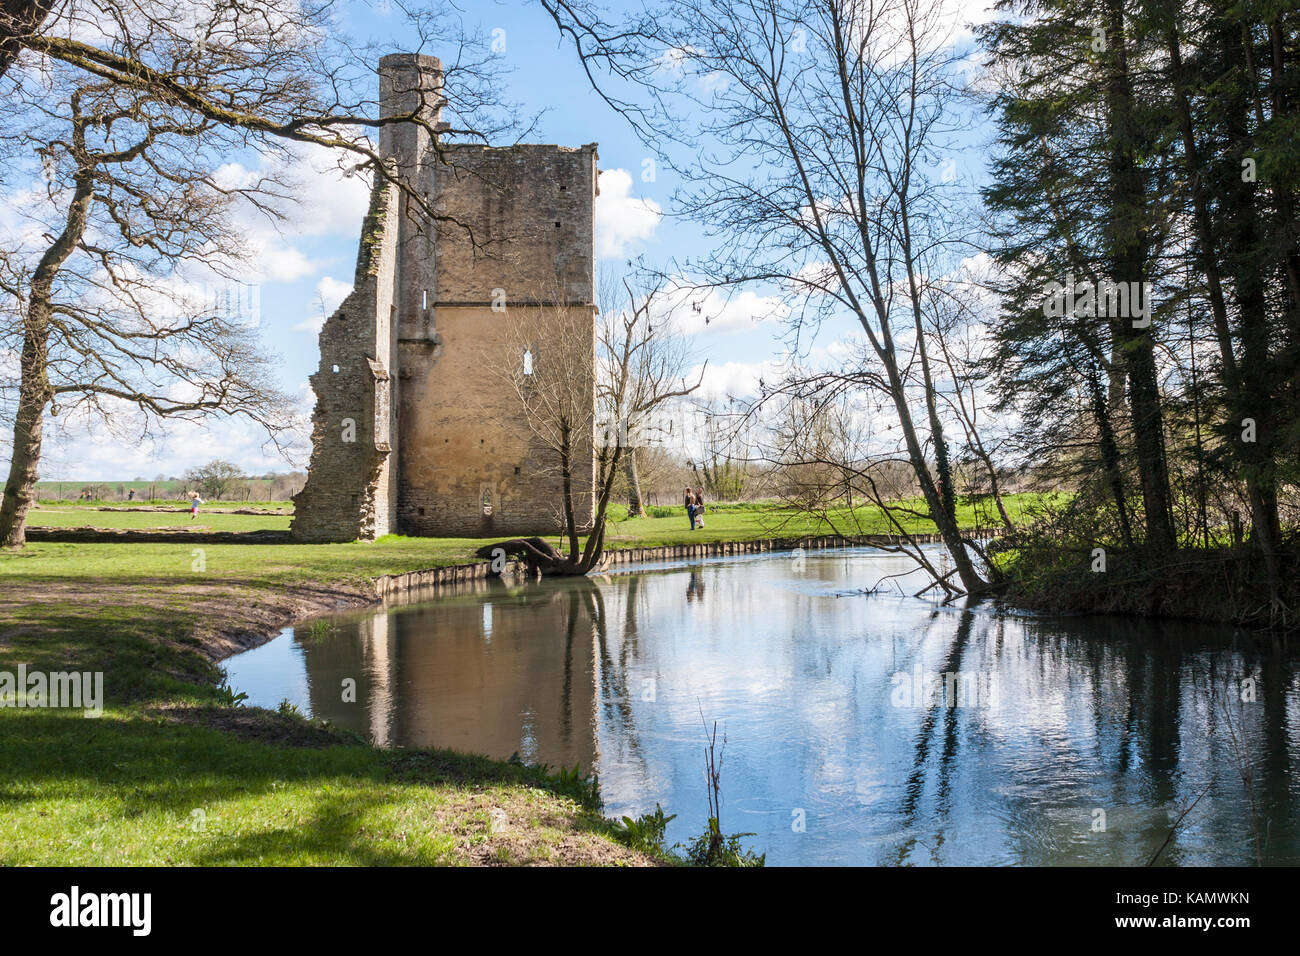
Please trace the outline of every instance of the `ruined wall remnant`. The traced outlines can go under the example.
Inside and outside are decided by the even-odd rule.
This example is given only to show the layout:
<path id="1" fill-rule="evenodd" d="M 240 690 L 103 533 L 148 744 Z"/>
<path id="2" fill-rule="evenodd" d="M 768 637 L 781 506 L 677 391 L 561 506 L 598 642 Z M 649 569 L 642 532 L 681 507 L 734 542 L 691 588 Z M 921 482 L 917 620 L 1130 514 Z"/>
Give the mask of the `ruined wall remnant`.
<path id="1" fill-rule="evenodd" d="M 295 498 L 294 537 L 310 541 L 369 539 L 392 530 L 395 471 L 393 467 L 392 390 L 392 318 L 397 237 L 398 189 L 381 181 L 372 191 L 371 204 L 363 226 L 353 290 L 323 326 L 320 335 L 321 367 L 310 379 L 317 401 L 313 419 L 313 448 L 306 485 Z"/>
<path id="2" fill-rule="evenodd" d="M 308 482 L 295 501 L 294 536 L 301 540 L 352 540 L 396 532 L 416 535 L 509 536 L 554 533 L 561 510 L 561 477 L 554 452 L 539 440 L 508 380 L 526 363 L 567 370 L 581 414 L 574 440 L 574 482 L 579 525 L 590 525 L 593 508 L 594 328 L 594 211 L 597 148 L 528 145 L 500 148 L 438 142 L 442 76 L 437 59 L 403 53 L 380 61 L 382 116 L 419 118 L 381 126 L 380 151 L 390 171 L 426 199 L 424 206 L 378 176 L 363 234 L 354 291 L 321 330 L 321 369 L 310 379 L 317 396 Z"/>

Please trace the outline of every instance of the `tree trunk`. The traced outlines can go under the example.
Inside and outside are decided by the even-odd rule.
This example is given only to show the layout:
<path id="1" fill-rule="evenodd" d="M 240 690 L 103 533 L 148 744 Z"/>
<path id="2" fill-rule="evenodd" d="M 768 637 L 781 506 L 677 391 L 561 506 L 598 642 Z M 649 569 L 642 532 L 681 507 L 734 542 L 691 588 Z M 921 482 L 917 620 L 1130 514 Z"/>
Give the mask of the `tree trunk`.
<path id="1" fill-rule="evenodd" d="M 635 447 L 629 447 L 624 458 L 624 466 L 625 474 L 628 485 L 628 517 L 638 517 L 643 515 L 642 495 L 640 486 L 636 460 Z"/>
<path id="2" fill-rule="evenodd" d="M 1274 363 L 1270 351 L 1269 306 L 1264 274 L 1271 256 L 1268 242 L 1262 239 L 1258 212 L 1259 192 L 1256 183 L 1234 174 L 1222 200 L 1229 224 L 1226 233 L 1226 245 L 1237 302 L 1241 355 L 1237 401 L 1227 431 L 1228 441 L 1238 449 L 1246 480 L 1252 527 L 1251 540 L 1264 557 L 1271 599 L 1276 599 L 1280 585 L 1278 554 L 1280 533 L 1273 454 L 1276 444 Z M 1233 144 L 1234 169 L 1238 169 L 1253 150 L 1249 121 L 1251 105 L 1246 89 L 1253 71 L 1249 69 L 1233 83 L 1227 84 L 1226 131 Z M 1254 441 L 1243 441 L 1244 420 L 1255 421 Z M 1248 47 L 1242 51 L 1248 65 L 1252 58 Z M 1233 44 L 1224 42 L 1225 53 L 1232 54 Z"/>
<path id="3" fill-rule="evenodd" d="M 1114 51 L 1106 84 L 1106 104 L 1110 122 L 1111 240 L 1112 280 L 1140 290 L 1145 287 L 1148 247 L 1145 187 L 1137 156 L 1141 136 L 1128 71 L 1123 0 L 1107 0 L 1108 38 Z M 1167 552 L 1176 549 L 1163 430 L 1163 418 L 1151 327 L 1135 328 L 1132 316 L 1112 317 L 1112 331 L 1124 354 L 1128 378 L 1128 394 L 1146 522 L 1146 544 L 1152 551 Z"/>
<path id="4" fill-rule="evenodd" d="M 875 305 L 881 323 L 882 339 L 888 350 L 887 368 L 891 391 L 912 463 L 934 522 L 953 560 L 965 591 L 973 594 L 984 590 L 988 586 L 976 571 L 960 532 L 956 519 L 948 449 L 937 407 L 937 392 L 932 378 L 920 304 L 920 292 L 912 249 L 907 187 L 897 190 L 902 228 L 902 249 L 907 272 L 917 351 L 920 359 L 925 407 L 935 453 L 938 482 L 933 481 L 916 431 L 896 357 L 887 318 L 888 310 L 880 293 L 878 280 L 873 282 Z"/>
<path id="5" fill-rule="evenodd" d="M 1215 336 L 1223 366 L 1223 376 L 1230 391 L 1235 392 L 1237 371 L 1227 310 L 1216 251 L 1217 245 L 1211 219 L 1206 175 L 1197 145 L 1181 54 L 1181 43 L 1175 28 L 1166 30 L 1166 45 L 1169 53 L 1175 106 L 1178 117 L 1183 149 L 1194 213 L 1193 224 L 1197 234 L 1198 248 L 1197 262 L 1206 278 Z"/>
<path id="6" fill-rule="evenodd" d="M 601 472 L 603 479 L 592 528 L 580 563 L 583 573 L 588 573 L 598 564 L 603 554 L 605 533 L 607 521 L 607 511 L 619 465 L 622 448 L 616 444 L 612 450 L 613 458 L 606 467 L 602 467 Z"/>
<path id="7" fill-rule="evenodd" d="M 953 561 L 963 586 L 968 593 L 976 594 L 986 589 L 987 584 L 976 571 L 951 512 L 946 506 L 930 474 L 914 425 L 897 363 L 891 360 L 885 363 L 891 387 L 891 392 L 912 465 L 934 523 Z"/>
<path id="8" fill-rule="evenodd" d="M 1097 379 L 1089 379 L 1093 416 L 1098 428 L 1103 467 L 1107 476 L 1107 481 L 1116 505 L 1123 547 L 1130 548 L 1134 544 L 1120 463 L 1120 452 L 1110 417 L 1111 409 L 1101 386 Z"/>
<path id="9" fill-rule="evenodd" d="M 23 40 L 38 30 L 44 22 L 53 4 L 53 0 L 4 0 L 0 5 L 0 76 L 4 75 L 17 57 L 24 44 Z"/>
<path id="10" fill-rule="evenodd" d="M 493 559 L 495 550 L 502 550 L 508 556 L 523 560 L 527 563 L 529 570 L 544 575 L 586 575 L 598 565 L 603 554 L 607 512 L 619 463 L 619 449 L 615 448 L 612 459 L 607 468 L 602 466 L 602 483 L 592 526 L 584 550 L 579 554 L 571 495 L 572 479 L 570 468 L 571 458 L 566 440 L 561 448 L 567 529 L 570 542 L 570 554 L 566 555 L 540 538 L 512 539 L 483 546 L 476 551 L 477 556 L 484 559 Z"/>
<path id="11" fill-rule="evenodd" d="M 48 377 L 48 350 L 54 281 L 63 265 L 84 236 L 93 195 L 94 176 L 91 168 L 83 163 L 77 174 L 64 229 L 43 255 L 33 274 L 24 319 L 24 343 L 22 352 L 19 402 L 13 429 L 13 453 L 0 510 L 0 545 L 16 548 L 25 544 L 25 520 L 34 496 L 39 473 L 44 409 L 54 395 Z M 73 126 L 74 153 L 84 157 L 84 127 L 79 119 Z"/>
<path id="12" fill-rule="evenodd" d="M 567 420 L 561 423 L 561 444 L 560 453 L 563 489 L 562 488 L 565 529 L 569 540 L 570 560 L 577 563 L 579 555 L 578 532 L 572 494 L 572 470 L 571 427 Z"/>
<path id="13" fill-rule="evenodd" d="M 29 320 L 22 351 L 19 401 L 13 429 L 13 449 L 10 468 L 0 509 L 0 544 L 6 547 L 22 547 L 25 543 L 25 520 L 34 495 L 39 469 L 44 411 L 49 398 L 49 384 L 46 376 L 44 356 L 48 334 L 48 324 L 34 328 L 35 322 Z"/>
<path id="14" fill-rule="evenodd" d="M 494 552 L 501 551 L 508 557 L 524 561 L 530 573 L 546 575 L 577 575 L 584 574 L 577 563 L 542 539 L 535 537 L 524 539 L 512 539 L 493 543 L 479 548 L 475 553 L 477 557 L 487 560 L 492 560 L 497 556 Z"/>

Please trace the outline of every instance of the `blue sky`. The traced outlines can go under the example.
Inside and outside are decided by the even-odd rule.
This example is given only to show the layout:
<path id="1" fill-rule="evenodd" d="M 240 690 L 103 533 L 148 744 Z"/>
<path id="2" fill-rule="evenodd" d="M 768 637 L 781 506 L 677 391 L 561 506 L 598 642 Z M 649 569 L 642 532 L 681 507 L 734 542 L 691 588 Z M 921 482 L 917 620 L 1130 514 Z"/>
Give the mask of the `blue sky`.
<path id="1" fill-rule="evenodd" d="M 527 139 L 573 146 L 598 141 L 602 191 L 597 206 L 598 269 L 622 271 L 626 259 L 641 257 L 656 267 L 705 251 L 707 244 L 695 226 L 672 219 L 671 197 L 676 184 L 670 171 L 658 164 L 653 179 L 643 174 L 651 155 L 626 122 L 593 91 L 571 48 L 564 44 L 549 17 L 534 2 L 475 2 L 465 7 L 468 27 L 504 43 L 505 99 L 516 102 L 525 114 L 541 113 L 536 131 Z M 281 385 L 300 398 L 304 415 L 310 412 L 312 398 L 306 382 L 318 363 L 316 336 L 324 311 L 332 311 L 350 288 L 360 223 L 368 196 L 361 177 L 343 179 L 325 157 L 315 156 L 295 170 L 303 199 L 279 230 L 251 217 L 247 224 L 257 266 L 247 279 L 257 298 L 264 343 L 282 358 Z M 231 459 L 252 473 L 287 469 L 290 464 L 261 448 L 264 437 L 252 426 L 238 420 L 173 426 L 164 437 L 142 441 L 128 429 L 112 435 L 101 426 L 67 429 L 47 443 L 42 478 L 65 480 L 116 480 L 174 474 L 215 457 Z M 706 388 L 717 395 L 743 391 L 785 350 L 779 321 L 754 322 L 752 313 L 764 311 L 760 297 L 749 292 L 724 305 L 720 298 L 705 304 L 715 320 L 696 329 L 695 348 L 701 362 L 708 360 Z M 342 9 L 352 33 L 374 40 L 391 52 L 407 51 L 412 43 L 397 12 L 385 12 L 384 0 L 350 0 Z M 820 332 L 819 346 L 853 332 L 850 326 L 833 324 Z M 964 21 L 981 0 L 954 0 L 954 16 Z M 231 160 L 232 177 L 246 173 L 241 162 Z"/>

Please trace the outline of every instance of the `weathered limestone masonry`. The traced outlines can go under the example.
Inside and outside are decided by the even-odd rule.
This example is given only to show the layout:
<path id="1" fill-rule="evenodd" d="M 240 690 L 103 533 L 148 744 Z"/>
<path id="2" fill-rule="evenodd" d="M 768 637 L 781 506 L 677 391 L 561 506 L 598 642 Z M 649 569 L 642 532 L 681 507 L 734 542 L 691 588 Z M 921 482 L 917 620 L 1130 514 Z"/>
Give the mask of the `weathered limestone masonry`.
<path id="1" fill-rule="evenodd" d="M 318 400 L 313 418 L 313 449 L 306 486 L 295 499 L 294 538 L 309 541 L 367 540 L 390 532 L 429 536 L 512 536 L 555 533 L 562 483 L 552 456 L 536 440 L 504 375 L 527 368 L 519 342 L 529 340 L 530 325 L 572 328 L 580 366 L 594 371 L 594 207 L 597 173 L 595 144 L 574 148 L 545 145 L 496 147 L 438 142 L 442 72 L 437 58 L 399 53 L 380 59 L 381 116 L 419 116 L 424 121 L 381 126 L 379 152 L 390 169 L 421 193 L 440 219 L 432 219 L 400 188 L 377 181 L 362 232 L 354 290 L 321 329 L 321 368 L 310 379 Z M 594 506 L 593 392 L 577 441 L 574 475 L 579 523 L 589 525 Z M 527 361 L 546 361 L 548 342 L 538 341 Z"/>
<path id="2" fill-rule="evenodd" d="M 391 313 L 394 299 L 394 265 L 397 254 L 398 189 L 387 185 L 376 188 L 363 226 L 353 290 L 332 317 L 325 322 L 320 335 L 321 367 L 310 379 L 317 401 L 313 417 L 313 447 L 308 479 L 302 491 L 294 498 L 295 514 L 291 527 L 295 539 L 314 541 L 348 541 L 391 533 L 396 470 L 392 462 L 392 410 L 390 369 L 394 350 Z"/>

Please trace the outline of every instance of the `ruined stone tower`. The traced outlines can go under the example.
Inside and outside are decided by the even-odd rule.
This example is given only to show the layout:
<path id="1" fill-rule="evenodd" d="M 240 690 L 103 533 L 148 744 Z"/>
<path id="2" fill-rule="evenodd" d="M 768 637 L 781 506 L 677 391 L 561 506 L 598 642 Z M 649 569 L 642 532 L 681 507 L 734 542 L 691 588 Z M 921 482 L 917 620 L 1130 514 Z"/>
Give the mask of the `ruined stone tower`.
<path id="1" fill-rule="evenodd" d="M 397 53 L 379 61 L 381 113 L 383 118 L 418 116 L 422 122 L 396 122 L 380 127 L 379 151 L 389 171 L 424 198 L 432 216 L 404 190 L 377 176 L 362 231 L 353 291 L 321 328 L 319 370 L 310 378 L 317 400 L 313 418 L 313 447 L 306 486 L 295 498 L 294 537 L 305 541 L 346 541 L 396 533 L 433 536 L 512 536 L 554 533 L 562 499 L 558 465 L 526 418 L 519 393 L 503 383 L 514 366 L 556 360 L 557 339 L 566 343 L 566 369 L 578 369 L 579 405 L 592 393 L 573 444 L 577 465 L 572 469 L 579 526 L 592 520 L 593 469 L 594 355 L 594 204 L 597 187 L 596 146 L 533 145 L 494 147 L 440 141 L 442 74 L 437 58 Z M 537 346 L 520 350 L 521 337 Z"/>

